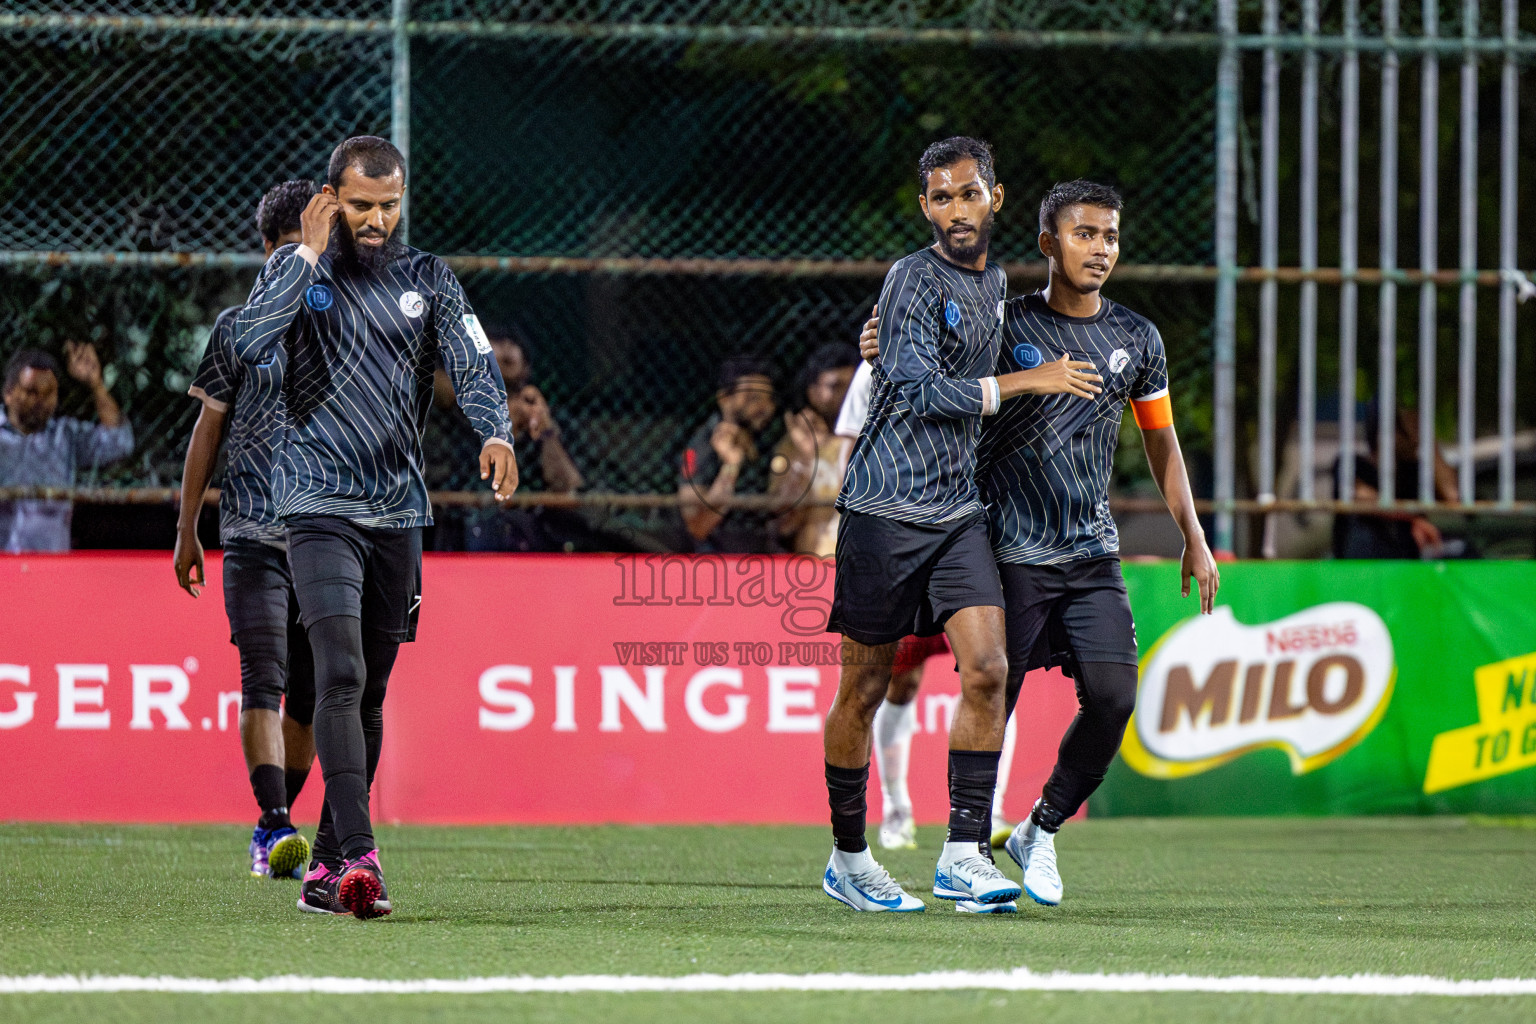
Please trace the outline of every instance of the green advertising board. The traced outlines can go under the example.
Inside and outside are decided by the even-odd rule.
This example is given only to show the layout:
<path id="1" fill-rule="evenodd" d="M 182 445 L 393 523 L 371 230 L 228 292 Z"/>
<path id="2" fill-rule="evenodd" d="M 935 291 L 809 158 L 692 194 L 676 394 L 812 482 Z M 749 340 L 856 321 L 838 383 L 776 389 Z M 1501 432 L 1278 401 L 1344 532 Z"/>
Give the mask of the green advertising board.
<path id="1" fill-rule="evenodd" d="M 1193 616 L 1195 598 L 1180 599 L 1177 563 L 1123 565 L 1141 644 L 1141 678 L 1137 706 L 1120 753 L 1089 807 L 1093 815 L 1463 813 L 1536 814 L 1536 564 L 1525 562 L 1255 562 L 1224 565 L 1216 615 Z"/>

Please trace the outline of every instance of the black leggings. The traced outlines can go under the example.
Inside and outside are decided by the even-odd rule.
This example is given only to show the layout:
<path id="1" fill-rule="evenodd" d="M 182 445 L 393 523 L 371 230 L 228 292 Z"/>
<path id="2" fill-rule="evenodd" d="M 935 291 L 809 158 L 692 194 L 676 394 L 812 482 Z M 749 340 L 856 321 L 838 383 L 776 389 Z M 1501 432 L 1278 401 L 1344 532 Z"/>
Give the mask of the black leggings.
<path id="1" fill-rule="evenodd" d="M 381 752 L 383 725 L 382 708 L 389 677 L 400 643 L 375 631 L 364 631 L 357 616 L 336 615 L 317 620 L 308 631 L 315 662 L 316 700 L 314 719 L 315 743 L 325 782 L 326 800 L 315 842 L 315 857 L 335 869 L 341 860 L 357 859 L 375 847 L 369 811 L 369 793 Z"/>
<path id="2" fill-rule="evenodd" d="M 1121 743 L 1127 723 L 1135 707 L 1138 673 L 1137 665 L 1114 662 L 1085 661 L 1074 664 L 1074 671 L 1079 710 L 1066 731 L 1059 748 L 1057 763 L 1044 787 L 1042 795 L 1054 814 L 1064 820 L 1071 817 L 1100 785 Z M 1023 675 L 1021 671 L 1016 679 L 1010 678 L 1006 698 L 1008 711 L 1011 715 L 1019 695 Z"/>

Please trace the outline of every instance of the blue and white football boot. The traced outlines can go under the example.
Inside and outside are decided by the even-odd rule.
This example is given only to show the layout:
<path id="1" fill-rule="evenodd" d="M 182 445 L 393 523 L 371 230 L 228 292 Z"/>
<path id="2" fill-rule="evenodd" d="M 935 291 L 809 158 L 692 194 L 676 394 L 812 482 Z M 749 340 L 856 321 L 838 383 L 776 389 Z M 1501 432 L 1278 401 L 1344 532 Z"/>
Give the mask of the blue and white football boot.
<path id="1" fill-rule="evenodd" d="M 1063 884 L 1058 870 L 1054 841 L 1055 833 L 1047 831 L 1036 824 L 1032 814 L 1016 826 L 1004 845 L 1005 852 L 1024 870 L 1024 889 L 1030 898 L 1041 905 L 1058 906 L 1063 896 Z"/>
<path id="2" fill-rule="evenodd" d="M 982 851 L 978 842 L 946 842 L 936 868 L 933 894 L 938 898 L 956 901 L 970 901 L 987 905 L 1005 903 L 1015 900 L 1021 893 L 1021 886 L 1006 877 Z"/>
<path id="3" fill-rule="evenodd" d="M 926 909 L 921 901 L 905 892 L 873 857 L 868 848 L 856 854 L 834 849 L 823 878 L 823 890 L 830 896 L 857 911 L 866 912 L 920 912 Z"/>

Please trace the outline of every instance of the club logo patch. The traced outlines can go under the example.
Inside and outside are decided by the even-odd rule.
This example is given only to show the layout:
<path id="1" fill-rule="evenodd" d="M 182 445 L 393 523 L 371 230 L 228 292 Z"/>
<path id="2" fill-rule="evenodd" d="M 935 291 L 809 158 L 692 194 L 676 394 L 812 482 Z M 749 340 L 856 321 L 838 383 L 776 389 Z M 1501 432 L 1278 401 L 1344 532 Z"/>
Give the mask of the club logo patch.
<path id="1" fill-rule="evenodd" d="M 423 314 L 425 304 L 423 297 L 417 292 L 413 290 L 405 293 L 399 298 L 399 306 L 403 314 L 411 318 L 418 318 Z"/>
<path id="2" fill-rule="evenodd" d="M 1109 368 L 1112 373 L 1120 373 L 1128 364 L 1130 360 L 1130 356 L 1124 348 L 1114 350 L 1111 354 L 1109 361 Z"/>
<path id="3" fill-rule="evenodd" d="M 1042 352 L 1031 343 L 1021 342 L 1013 348 L 1012 353 L 1014 360 L 1024 369 L 1031 369 L 1040 365 L 1043 360 Z"/>
<path id="4" fill-rule="evenodd" d="M 313 284 L 305 291 L 305 303 L 313 310 L 318 312 L 328 310 L 334 303 L 334 297 L 330 289 L 325 284 Z"/>
<path id="5" fill-rule="evenodd" d="M 944 311 L 945 319 L 949 326 L 954 327 L 959 324 L 961 317 L 961 312 L 958 305 L 955 301 L 951 300 L 946 303 Z"/>
<path id="6" fill-rule="evenodd" d="M 492 353 L 492 347 L 486 334 L 476 315 L 472 314 L 465 314 L 462 318 L 464 329 L 474 344 L 476 351 L 483 355 Z"/>
<path id="7" fill-rule="evenodd" d="M 1393 692 L 1396 673 L 1393 641 L 1384 621 L 1372 608 L 1352 602 L 1333 602 L 1315 606 L 1271 622 L 1249 626 L 1237 621 L 1230 607 L 1220 606 L 1209 616 L 1195 616 L 1170 630 L 1142 660 L 1138 701 L 1120 754 L 1139 774 L 1156 779 L 1177 779 L 1208 771 L 1260 748 L 1277 748 L 1288 754 L 1295 776 L 1313 771 L 1346 753 L 1374 729 L 1385 713 Z"/>

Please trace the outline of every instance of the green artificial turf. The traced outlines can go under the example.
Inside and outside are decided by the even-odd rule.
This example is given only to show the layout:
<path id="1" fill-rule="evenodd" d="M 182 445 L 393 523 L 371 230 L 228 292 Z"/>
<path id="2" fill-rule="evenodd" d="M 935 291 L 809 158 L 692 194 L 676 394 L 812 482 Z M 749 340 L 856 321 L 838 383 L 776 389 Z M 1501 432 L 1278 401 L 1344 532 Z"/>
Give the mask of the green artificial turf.
<path id="1" fill-rule="evenodd" d="M 1310 976 L 1363 972 L 1467 978 L 1536 977 L 1536 928 L 1531 928 L 1536 835 L 1529 823 L 1441 819 L 1113 819 L 1071 823 L 1057 842 L 1068 895 L 1059 909 L 1023 903 L 1017 917 L 963 917 L 927 893 L 940 834 L 926 829 L 920 850 L 879 853 L 894 875 L 930 905 L 923 915 L 856 915 L 819 892 L 828 843 L 824 829 L 780 827 L 682 828 L 395 828 L 379 834 L 395 914 L 375 923 L 301 915 L 294 907 L 297 882 L 249 879 L 243 872 L 244 833 L 233 827 L 0 826 L 0 975 L 75 973 L 231 977 L 293 973 L 395 978 L 513 975 L 821 972 L 902 973 L 956 968 Z M 322 1019 L 338 1003 L 365 1009 L 369 1020 L 582 1019 L 932 1020 L 958 1005 L 975 1019 L 1016 1019 L 1024 1006 L 1033 1020 L 1280 1020 L 1531 1019 L 1536 999 L 982 993 L 844 994 L 284 997 L 285 1011 Z M 266 1020 L 262 996 L 130 995 L 0 997 L 0 1019 Z"/>

